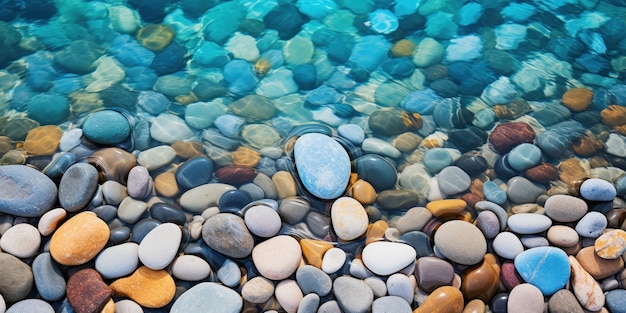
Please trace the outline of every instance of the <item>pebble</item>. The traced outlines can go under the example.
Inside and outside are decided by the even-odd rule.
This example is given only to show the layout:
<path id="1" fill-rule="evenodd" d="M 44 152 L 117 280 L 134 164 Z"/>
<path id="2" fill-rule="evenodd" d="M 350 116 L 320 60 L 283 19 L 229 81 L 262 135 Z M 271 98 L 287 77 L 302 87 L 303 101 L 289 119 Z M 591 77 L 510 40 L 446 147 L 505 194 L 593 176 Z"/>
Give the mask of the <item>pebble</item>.
<path id="1" fill-rule="evenodd" d="M 42 215 L 53 207 L 57 198 L 57 188 L 55 183 L 49 178 L 40 172 L 30 167 L 23 165 L 6 165 L 0 167 L 0 185 L 7 186 L 0 191 L 0 212 L 17 216 L 32 217 L 38 217 Z"/>
<path id="2" fill-rule="evenodd" d="M 500 232 L 494 239 L 492 243 L 493 248 L 497 255 L 506 259 L 514 260 L 516 256 L 523 252 L 524 248 L 519 238 L 514 234 L 510 232 Z"/>
<path id="3" fill-rule="evenodd" d="M 127 184 L 127 192 L 130 197 L 137 199 L 142 199 L 146 198 L 152 194 L 154 185 L 152 178 L 149 172 L 145 167 L 141 166 L 134 166 L 130 171 L 128 175 Z"/>
<path id="4" fill-rule="evenodd" d="M 416 278 L 418 287 L 428 293 L 432 292 L 436 289 L 442 286 L 451 285 L 454 278 L 454 269 L 451 264 L 441 259 L 434 257 L 426 256 L 418 259 L 415 265 L 415 278 Z"/>
<path id="5" fill-rule="evenodd" d="M 199 213 L 203 211 L 208 207 L 217 206 L 220 198 L 226 191 L 237 189 L 229 184 L 215 183 L 208 183 L 189 190 L 182 194 L 179 200 L 183 209 L 193 212 Z"/>
<path id="6" fill-rule="evenodd" d="M 278 199 L 283 199 L 297 196 L 297 190 L 296 183 L 293 177 L 289 172 L 283 171 L 279 171 L 272 175 L 271 179 L 275 188 L 277 195 Z"/>
<path id="7" fill-rule="evenodd" d="M 374 299 L 373 292 L 366 283 L 359 279 L 347 276 L 342 276 L 335 279 L 333 283 L 333 293 L 340 308 L 345 312 L 365 313 L 369 311 Z"/>
<path id="8" fill-rule="evenodd" d="M 173 205 L 165 203 L 155 203 L 150 206 L 149 212 L 151 217 L 163 223 L 173 223 L 182 226 L 186 223 L 187 219 L 184 212 L 179 208 L 178 208 Z"/>
<path id="9" fill-rule="evenodd" d="M 372 313 L 393 312 L 404 313 L 408 313 L 412 312 L 411 307 L 405 300 L 400 297 L 396 296 L 385 296 L 381 297 L 377 297 L 372 304 Z"/>
<path id="10" fill-rule="evenodd" d="M 211 268 L 209 264 L 203 259 L 197 256 L 191 255 L 181 255 L 174 260 L 171 265 L 171 269 L 172 275 L 175 278 L 187 281 L 199 281 L 203 280 L 208 277 L 211 273 Z"/>
<path id="11" fill-rule="evenodd" d="M 164 145 L 159 146 L 155 147 L 140 152 L 137 158 L 137 163 L 145 168 L 150 171 L 160 168 L 172 162 L 176 156 L 176 151 L 170 146 Z"/>
<path id="12" fill-rule="evenodd" d="M 496 258 L 493 254 L 489 253 L 484 257 L 482 262 L 476 266 L 470 267 L 463 271 L 460 276 L 460 289 L 467 298 L 472 299 L 477 298 L 483 301 L 488 301 L 496 295 L 500 282 L 500 274 L 501 270 Z"/>
<path id="13" fill-rule="evenodd" d="M 553 247 L 537 247 L 526 250 L 518 255 L 514 260 L 515 268 L 521 277 L 527 282 L 539 288 L 544 295 L 548 296 L 553 294 L 565 286 L 569 279 L 570 275 L 570 267 L 567 255 L 560 249 Z"/>
<path id="14" fill-rule="evenodd" d="M 305 265 L 296 270 L 296 280 L 300 289 L 301 289 L 304 294 L 315 293 L 321 297 L 323 297 L 329 294 L 332 288 L 332 281 L 330 277 L 327 273 L 318 268 L 311 265 Z"/>
<path id="15" fill-rule="evenodd" d="M 433 291 L 419 307 L 412 312 L 417 313 L 436 312 L 447 313 L 462 312 L 464 305 L 464 298 L 462 293 L 457 288 L 450 286 L 442 286 Z"/>
<path id="16" fill-rule="evenodd" d="M 274 280 L 281 280 L 286 278 L 295 272 L 301 261 L 302 255 L 302 250 L 299 243 L 292 237 L 284 235 L 280 235 L 269 239 L 255 246 L 252 252 L 252 259 L 260 274 L 269 279 Z"/>
<path id="17" fill-rule="evenodd" d="M 570 290 L 566 289 L 561 289 L 551 296 L 548 302 L 548 307 L 550 312 L 559 313 L 582 313 L 584 312 L 581 306 L 575 296 Z"/>
<path id="18" fill-rule="evenodd" d="M 275 295 L 276 299 L 283 309 L 288 313 L 297 313 L 298 307 L 304 296 L 303 293 L 298 286 L 297 282 L 291 279 L 285 279 L 278 283 L 275 288 Z"/>
<path id="19" fill-rule="evenodd" d="M 119 312 L 132 313 L 139 313 L 143 312 L 143 310 L 140 305 L 133 301 L 132 300 L 124 299 L 125 300 L 120 300 L 116 302 L 115 303 L 115 309 L 119 311 Z"/>
<path id="20" fill-rule="evenodd" d="M 608 223 L 607 219 L 604 214 L 595 211 L 591 211 L 584 215 L 578 222 L 575 227 L 576 232 L 581 236 L 588 238 L 596 238 L 600 236 L 604 231 L 607 227 Z"/>
<path id="21" fill-rule="evenodd" d="M 433 216 L 437 217 L 441 217 L 447 215 L 453 214 L 457 214 L 464 210 L 467 206 L 467 204 L 464 200 L 460 199 L 445 199 L 443 200 L 438 200 L 432 201 L 426 204 L 426 208 L 431 212 Z"/>
<path id="22" fill-rule="evenodd" d="M 595 254 L 594 247 L 583 247 L 576 255 L 577 260 L 586 272 L 590 274 L 595 280 L 601 280 L 617 273 L 623 268 L 624 262 L 622 258 L 610 259 L 604 259 Z"/>
<path id="23" fill-rule="evenodd" d="M 30 266 L 19 259 L 9 254 L 0 252 L 0 273 L 3 278 L 0 282 L 0 293 L 6 303 L 14 303 L 26 298 L 30 292 L 34 284 L 33 274 Z"/>
<path id="24" fill-rule="evenodd" d="M 101 185 L 103 196 L 106 203 L 112 205 L 119 205 L 122 201 L 122 200 L 128 196 L 127 190 L 126 186 L 123 185 L 118 182 L 112 180 L 108 180 Z"/>
<path id="25" fill-rule="evenodd" d="M 86 163 L 76 163 L 68 168 L 61 179 L 59 186 L 59 202 L 68 212 L 75 212 L 85 207 L 91 200 L 98 186 L 98 173 L 95 167 Z"/>
<path id="26" fill-rule="evenodd" d="M 126 242 L 121 244 L 112 246 L 105 249 L 98 255 L 95 261 L 95 269 L 106 279 L 113 279 L 122 277 L 132 273 L 137 269 L 139 262 L 138 252 L 139 246 L 138 244 L 131 242 Z"/>
<path id="27" fill-rule="evenodd" d="M 391 296 L 398 296 L 405 300 L 409 304 L 413 303 L 414 296 L 415 292 L 415 281 L 414 277 L 410 277 L 401 273 L 397 273 L 392 275 L 388 278 L 386 283 L 387 287 L 388 294 Z"/>
<path id="28" fill-rule="evenodd" d="M 38 292 L 42 298 L 48 301 L 56 301 L 62 299 L 66 291 L 66 282 L 58 265 L 53 261 L 51 255 L 46 252 L 37 256 L 33 262 L 32 269 L 35 285 Z"/>
<path id="29" fill-rule="evenodd" d="M 602 179 L 595 178 L 591 178 L 584 181 L 580 186 L 580 195 L 585 199 L 591 201 L 611 201 L 615 198 L 616 194 L 616 190 L 614 185 L 607 181 Z"/>
<path id="30" fill-rule="evenodd" d="M 330 137 L 320 134 L 311 133 L 301 136 L 296 142 L 294 148 L 295 165 L 303 185 L 310 192 L 315 196 L 324 199 L 333 199 L 338 197 L 344 192 L 347 185 L 350 174 L 350 158 L 342 146 Z"/>
<path id="31" fill-rule="evenodd" d="M 536 234 L 548 230 L 552 224 L 552 220 L 548 217 L 544 215 L 535 213 L 520 213 L 511 215 L 508 219 L 507 222 L 508 227 L 515 233 L 524 235 L 527 234 Z"/>
<path id="32" fill-rule="evenodd" d="M 429 209 L 422 207 L 415 207 L 409 209 L 403 216 L 398 219 L 394 227 L 402 234 L 412 231 L 417 231 L 422 229 L 426 224 L 433 216 L 433 215 Z"/>
<path id="33" fill-rule="evenodd" d="M 352 198 L 347 197 L 343 197 L 334 201 L 331 208 L 331 219 L 334 231 L 341 240 L 350 241 L 355 239 L 363 235 L 367 229 L 369 221 L 366 211 L 359 202 Z"/>
<path id="34" fill-rule="evenodd" d="M 251 279 L 244 284 L 241 291 L 241 295 L 244 300 L 253 303 L 263 303 L 269 300 L 274 293 L 274 284 L 272 281 L 265 278 L 261 276 L 258 276 Z"/>
<path id="35" fill-rule="evenodd" d="M 507 304 L 507 312 L 514 313 L 520 312 L 535 313 L 540 313 L 544 312 L 544 296 L 540 290 L 532 284 L 525 283 L 517 286 L 511 290 Z"/>
<path id="36" fill-rule="evenodd" d="M 415 261 L 416 255 L 416 251 L 411 246 L 402 243 L 388 242 L 381 242 L 373 242 L 365 246 L 362 252 L 362 259 L 365 266 L 375 274 L 384 276 L 392 274 L 399 271 Z"/>
<path id="37" fill-rule="evenodd" d="M 103 249 L 109 238 L 110 232 L 107 224 L 98 218 L 95 213 L 86 211 L 78 214 L 69 219 L 54 232 L 50 241 L 50 252 L 55 261 L 63 265 L 81 265 L 91 260 Z"/>
<path id="38" fill-rule="evenodd" d="M 89 115 L 83 122 L 81 126 L 84 136 L 95 143 L 106 145 L 114 145 L 122 142 L 131 134 L 131 125 L 125 116 L 121 113 L 111 110 L 102 110 Z"/>
<path id="39" fill-rule="evenodd" d="M 41 237 L 37 228 L 27 223 L 19 224 L 13 226 L 4 232 L 0 238 L 0 250 L 20 258 L 26 259 L 32 257 L 39 249 L 41 242 Z"/>
<path id="40" fill-rule="evenodd" d="M 160 308 L 168 304 L 174 297 L 176 289 L 175 283 L 173 279 L 166 271 L 162 270 L 155 271 L 145 266 L 141 266 L 130 276 L 122 278 L 116 280 L 109 286 L 113 292 L 113 296 L 118 297 L 124 297 L 129 298 L 142 306 L 148 308 Z"/>
<path id="41" fill-rule="evenodd" d="M 605 297 L 607 307 L 610 312 L 615 313 L 621 313 L 626 312 L 626 305 L 625 301 L 626 297 L 626 291 L 623 289 L 618 289 L 616 290 L 612 290 L 606 293 L 606 299 Z"/>
<path id="42" fill-rule="evenodd" d="M 142 240 L 138 248 L 138 256 L 141 263 L 153 270 L 159 270 L 168 266 L 177 255 L 182 236 L 182 232 L 179 226 L 173 223 L 164 223 L 151 230 Z"/>
<path id="43" fill-rule="evenodd" d="M 498 234 L 500 230 L 500 226 L 498 218 L 496 214 L 491 211 L 481 211 L 478 215 L 476 219 L 476 225 L 482 232 L 486 239 L 491 239 L 495 238 Z"/>
<path id="44" fill-rule="evenodd" d="M 365 180 L 359 179 L 349 187 L 348 194 L 350 196 L 359 202 L 363 205 L 367 205 L 371 204 L 375 202 L 377 196 L 376 191 L 372 185 Z"/>
<path id="45" fill-rule="evenodd" d="M 254 240 L 252 235 L 246 227 L 244 220 L 240 217 L 236 215 L 228 213 L 219 213 L 207 219 L 203 225 L 202 234 L 202 238 L 207 245 L 218 252 L 230 257 L 237 258 L 244 258 L 252 253 L 254 246 Z"/>
<path id="46" fill-rule="evenodd" d="M 51 125 L 47 125 L 45 126 L 41 126 L 34 128 L 29 131 L 23 144 L 24 150 L 30 155 L 36 156 L 51 155 L 55 153 L 59 147 L 63 135 L 63 131 L 59 127 Z"/>
<path id="47" fill-rule="evenodd" d="M 598 311 L 605 305 L 605 296 L 600 286 L 589 273 L 587 273 L 574 256 L 568 256 L 571 270 L 571 286 L 576 297 L 583 307 L 584 308 L 591 311 Z"/>
<path id="48" fill-rule="evenodd" d="M 240 282 L 242 277 L 242 273 L 239 267 L 235 262 L 230 259 L 226 259 L 225 261 L 217 271 L 217 277 L 220 282 L 226 286 L 232 288 L 237 286 Z"/>
<path id="49" fill-rule="evenodd" d="M 101 310 L 111 299 L 112 292 L 108 285 L 103 280 L 99 273 L 93 269 L 87 268 L 74 273 L 69 279 L 67 283 L 67 298 L 73 309 L 77 312 L 92 312 Z"/>
<path id="50" fill-rule="evenodd" d="M 122 221 L 128 223 L 135 223 L 141 218 L 144 213 L 148 208 L 148 204 L 143 201 L 134 199 L 130 197 L 127 197 L 119 204 L 117 212 L 117 217 Z"/>
<path id="51" fill-rule="evenodd" d="M 615 259 L 620 257 L 626 250 L 626 231 L 619 229 L 615 229 L 606 232 L 602 235 L 596 239 L 594 245 L 596 254 L 602 258 L 607 259 Z"/>
<path id="52" fill-rule="evenodd" d="M 321 268 L 324 272 L 328 274 L 332 274 L 340 270 L 346 262 L 347 256 L 345 252 L 341 249 L 332 247 L 324 252 L 321 264 Z"/>
<path id="53" fill-rule="evenodd" d="M 435 233 L 434 240 L 437 250 L 447 258 L 454 262 L 465 265 L 471 265 L 479 263 L 483 258 L 487 249 L 487 244 L 485 238 L 480 230 L 472 224 L 464 221 L 453 220 L 442 224 Z"/>
<path id="54" fill-rule="evenodd" d="M 538 185 L 521 176 L 516 176 L 508 180 L 506 190 L 509 201 L 517 204 L 530 203 L 534 203 L 539 195 L 545 194 L 546 190 L 543 186 Z"/>
<path id="55" fill-rule="evenodd" d="M 403 154 L 396 148 L 390 143 L 381 139 L 372 137 L 369 137 L 362 141 L 361 148 L 366 152 L 380 155 L 392 158 L 398 158 Z"/>
<path id="56" fill-rule="evenodd" d="M 572 247 L 579 243 L 579 237 L 577 232 L 573 228 L 563 225 L 553 225 L 548 229 L 547 234 L 547 238 L 549 242 L 553 245 L 558 247 L 567 248 Z"/>
<path id="57" fill-rule="evenodd" d="M 552 195 L 544 203 L 545 214 L 556 222 L 574 222 L 579 220 L 587 213 L 588 209 L 587 203 L 582 199 L 569 195 Z"/>
<path id="58" fill-rule="evenodd" d="M 212 282 L 203 282 L 187 290 L 179 296 L 171 307 L 170 312 L 182 313 L 183 312 L 204 312 L 211 313 L 215 312 L 226 313 L 230 312 L 235 313 L 240 312 L 243 306 L 243 302 L 239 294 L 231 289 Z M 202 298 L 202 302 L 197 300 Z"/>
<path id="59" fill-rule="evenodd" d="M 449 195 L 454 195 L 462 192 L 468 189 L 471 183 L 471 179 L 467 173 L 460 168 L 456 166 L 449 166 L 440 171 L 437 177 L 438 186 L 442 193 Z"/>
<path id="60" fill-rule="evenodd" d="M 247 209 L 244 214 L 244 222 L 251 233 L 260 237 L 267 238 L 275 236 L 279 231 L 282 225 L 280 216 L 275 210 L 268 206 L 264 205 L 256 205 Z"/>

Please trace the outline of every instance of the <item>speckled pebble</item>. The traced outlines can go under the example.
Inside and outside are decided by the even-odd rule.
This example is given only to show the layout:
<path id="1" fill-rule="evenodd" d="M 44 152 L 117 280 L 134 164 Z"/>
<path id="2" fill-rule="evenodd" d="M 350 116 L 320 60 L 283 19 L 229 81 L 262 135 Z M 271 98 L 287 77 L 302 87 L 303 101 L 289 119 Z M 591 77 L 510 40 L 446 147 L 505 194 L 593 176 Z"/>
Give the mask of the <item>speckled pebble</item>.
<path id="1" fill-rule="evenodd" d="M 545 214 L 552 219 L 558 222 L 573 222 L 578 220 L 584 216 L 587 213 L 588 209 L 587 203 L 583 199 L 568 195 L 553 195 L 548 198 L 544 204 Z"/>
<path id="2" fill-rule="evenodd" d="M 605 180 L 596 178 L 591 178 L 584 181 L 580 186 L 580 195 L 585 199 L 591 201 L 611 201 L 615 198 L 616 194 L 616 190 L 615 186 L 611 183 Z"/>
<path id="3" fill-rule="evenodd" d="M 512 313 L 544 313 L 544 296 L 540 290 L 532 284 L 524 283 L 517 286 L 511 290 L 507 303 L 507 312 Z"/>
<path id="4" fill-rule="evenodd" d="M 619 229 L 615 229 L 606 232 L 596 239 L 594 245 L 595 251 L 601 258 L 608 259 L 615 259 L 621 256 L 626 250 L 626 231 Z"/>
<path id="5" fill-rule="evenodd" d="M 582 237 L 591 238 L 596 238 L 600 236 L 604 231 L 607 227 L 608 223 L 607 219 L 605 215 L 599 212 L 591 211 L 584 215 L 578 222 L 575 227 L 576 232 Z"/>
<path id="6" fill-rule="evenodd" d="M 95 213 L 87 211 L 77 214 L 60 226 L 53 235 L 50 241 L 50 253 L 57 262 L 64 265 L 81 265 L 91 260 L 103 249 L 109 238 L 110 232 L 107 224 L 97 217 Z"/>
<path id="7" fill-rule="evenodd" d="M 359 202 L 352 198 L 347 197 L 343 197 L 334 201 L 331 208 L 331 218 L 334 230 L 337 235 L 341 240 L 348 241 L 353 240 L 363 235 L 367 229 L 368 224 L 369 222 L 367 214 L 363 206 Z"/>
<path id="8" fill-rule="evenodd" d="M 342 276 L 335 279 L 333 283 L 333 291 L 340 308 L 345 312 L 364 313 L 370 310 L 373 300 L 373 293 L 366 283 L 359 279 L 347 276 Z"/>
<path id="9" fill-rule="evenodd" d="M 270 299 L 274 292 L 274 284 L 272 281 L 261 276 L 258 276 L 251 279 L 242 286 L 241 295 L 244 300 L 253 303 L 263 303 Z"/>
<path id="10" fill-rule="evenodd" d="M 440 226 L 435 233 L 434 240 L 437 249 L 447 258 L 454 262 L 466 265 L 471 265 L 479 263 L 483 258 L 487 249 L 487 244 L 485 238 L 480 230 L 472 224 L 467 222 L 457 220 L 453 220 L 445 223 Z"/>

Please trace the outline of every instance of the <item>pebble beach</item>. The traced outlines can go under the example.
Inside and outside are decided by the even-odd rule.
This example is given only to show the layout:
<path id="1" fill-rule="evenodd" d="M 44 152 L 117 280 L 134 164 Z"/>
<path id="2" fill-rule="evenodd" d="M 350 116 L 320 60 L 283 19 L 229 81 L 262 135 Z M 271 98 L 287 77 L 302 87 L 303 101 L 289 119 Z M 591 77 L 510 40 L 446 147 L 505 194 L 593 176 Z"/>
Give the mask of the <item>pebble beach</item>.
<path id="1" fill-rule="evenodd" d="M 139 313 L 144 312 L 267 313 L 626 313 L 626 3 L 622 0 L 541 0 L 528 2 L 441 0 L 102 0 L 0 0 L 0 313 Z"/>

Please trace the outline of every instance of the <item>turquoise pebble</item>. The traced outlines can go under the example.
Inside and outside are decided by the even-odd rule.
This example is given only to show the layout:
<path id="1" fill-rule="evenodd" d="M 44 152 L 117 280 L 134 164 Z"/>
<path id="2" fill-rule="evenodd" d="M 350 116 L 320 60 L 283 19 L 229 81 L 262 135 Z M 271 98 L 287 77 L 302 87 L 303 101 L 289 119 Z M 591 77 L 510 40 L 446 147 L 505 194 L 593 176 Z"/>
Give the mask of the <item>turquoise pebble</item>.
<path id="1" fill-rule="evenodd" d="M 240 134 L 241 129 L 245 123 L 245 119 L 231 114 L 225 114 L 218 117 L 214 120 L 214 124 L 221 133 L 228 137 L 235 138 L 239 137 L 239 132 Z"/>
<path id="2" fill-rule="evenodd" d="M 369 14 L 370 22 L 370 28 L 374 31 L 381 34 L 388 34 L 394 31 L 398 28 L 399 24 L 398 18 L 394 14 L 388 10 L 384 9 L 378 9 L 373 12 Z"/>
<path id="3" fill-rule="evenodd" d="M 581 185 L 580 188 L 580 193 L 583 198 L 590 201 L 612 201 L 615 197 L 617 193 L 615 186 L 611 183 L 605 180 L 596 178 L 586 179 Z"/>
<path id="4" fill-rule="evenodd" d="M 320 134 L 312 133 L 303 135 L 296 141 L 294 149 L 295 165 L 301 180 L 304 186 L 310 193 L 319 198 L 324 199 L 333 199 L 338 197 L 343 194 L 348 183 L 351 170 L 350 159 L 345 149 L 336 141 L 330 137 Z"/>
<path id="5" fill-rule="evenodd" d="M 548 296 L 553 294 L 564 287 L 570 278 L 570 267 L 567 254 L 559 248 L 551 247 L 535 247 L 527 250 L 516 256 L 514 262 L 515 268 L 522 278 L 527 282 L 537 287 L 544 295 Z"/>
<path id="6" fill-rule="evenodd" d="M 337 131 L 340 136 L 345 138 L 351 142 L 355 144 L 361 144 L 365 138 L 365 134 L 362 128 L 355 124 L 345 124 L 338 127 Z"/>
<path id="7" fill-rule="evenodd" d="M 443 169 L 451 165 L 453 161 L 452 157 L 446 149 L 442 148 L 433 148 L 428 150 L 424 153 L 423 162 L 426 168 L 430 173 L 435 174 L 439 172 Z"/>
<path id="8" fill-rule="evenodd" d="M 523 143 L 513 148 L 509 153 L 508 160 L 509 165 L 516 170 L 521 171 L 525 170 L 532 167 L 536 165 L 541 161 L 542 153 L 540 148 L 532 144 L 528 143 Z"/>
<path id="9" fill-rule="evenodd" d="M 507 199 L 507 197 L 506 192 L 502 189 L 495 183 L 492 181 L 488 181 L 483 184 L 483 192 L 485 196 L 486 200 L 502 205 L 506 203 Z"/>
<path id="10" fill-rule="evenodd" d="M 116 144 L 125 140 L 130 135 L 130 125 L 127 119 L 120 113 L 110 110 L 102 110 L 94 113 L 85 119 L 82 125 L 83 133 L 85 137 L 94 142 L 100 144 Z"/>

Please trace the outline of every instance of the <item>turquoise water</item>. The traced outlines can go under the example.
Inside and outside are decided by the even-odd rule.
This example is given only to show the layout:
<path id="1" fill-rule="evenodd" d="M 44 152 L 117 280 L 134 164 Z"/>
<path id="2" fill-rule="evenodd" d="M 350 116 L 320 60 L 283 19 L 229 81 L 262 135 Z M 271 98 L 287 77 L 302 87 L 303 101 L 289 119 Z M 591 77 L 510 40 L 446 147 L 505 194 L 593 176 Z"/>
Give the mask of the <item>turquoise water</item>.
<path id="1" fill-rule="evenodd" d="M 207 246 L 198 232 L 192 234 L 192 219 L 211 215 L 203 209 L 219 205 L 218 212 L 240 214 L 255 201 L 268 201 L 282 216 L 282 234 L 331 242 L 344 250 L 349 259 L 358 258 L 364 242 L 363 233 L 349 240 L 339 238 L 330 219 L 332 202 L 340 196 L 356 198 L 371 225 L 380 220 L 397 230 L 407 210 L 443 199 L 462 198 L 468 207 L 434 218 L 417 230 L 431 237 L 425 251 L 434 255 L 432 238 L 438 226 L 450 218 L 474 222 L 480 210 L 473 207 L 478 200 L 495 202 L 512 215 L 521 204 L 543 204 L 551 195 L 566 194 L 580 197 L 580 183 L 590 177 L 601 178 L 615 187 L 615 202 L 586 200 L 591 209 L 613 217 L 612 207 L 621 208 L 626 190 L 626 84 L 626 14 L 623 1 L 565 0 L 521 1 L 398 0 L 200 1 L 133 0 L 125 1 L 34 1 L 0 0 L 0 165 L 28 165 L 47 175 L 58 187 L 70 165 L 87 162 L 98 170 L 98 189 L 83 197 L 86 202 L 68 210 L 65 198 L 54 204 L 73 214 L 84 210 L 97 211 L 112 229 L 131 229 L 145 219 L 157 219 L 146 210 L 133 219 L 117 215 L 121 201 L 114 201 L 101 187 L 108 181 L 127 187 L 130 169 L 138 165 L 148 170 L 147 192 L 130 198 L 147 205 L 154 196 L 176 209 L 189 243 Z M 2 232 L 21 221 L 36 226 L 45 211 L 22 216 L 1 208 Z M 187 191 L 212 183 L 215 201 L 195 203 Z M 293 152 L 296 140 L 309 132 L 326 135 L 303 152 Z M 66 299 L 44 299 L 58 311 L 70 312 Z M 36 254 L 22 260 L 29 265 L 45 248 L 51 236 L 44 236 Z M 109 242 L 108 246 L 136 240 L 128 234 Z M 349 262 L 331 277 L 350 273 Z M 498 134 L 492 135 L 500 125 L 517 125 Z M 26 298 L 42 298 L 34 286 Z M 66 281 L 73 266 L 61 266 Z M 184 290 L 196 284 L 176 279 Z M 250 311 L 261 311 L 262 305 L 250 305 Z M 201 281 L 220 281 L 214 274 Z M 332 294 L 322 298 L 322 303 L 334 300 Z M 174 300 L 159 309 L 168 312 Z M 249 259 L 236 260 L 243 269 Z M 227 190 L 240 192 L 221 198 Z M 494 294 L 483 300 L 489 306 Z M 521 176 L 523 184 L 510 181 Z M 390 229 L 387 240 L 396 238 Z M 255 244 L 265 240 L 255 235 Z M 241 285 L 230 288 L 240 293 Z"/>

